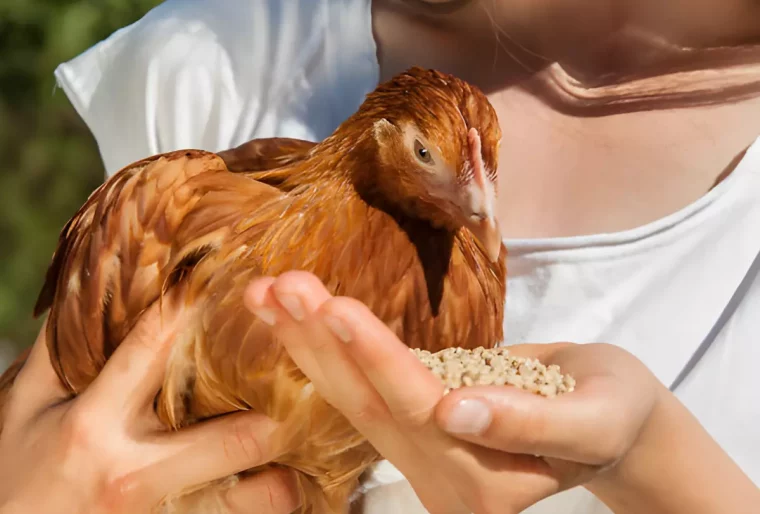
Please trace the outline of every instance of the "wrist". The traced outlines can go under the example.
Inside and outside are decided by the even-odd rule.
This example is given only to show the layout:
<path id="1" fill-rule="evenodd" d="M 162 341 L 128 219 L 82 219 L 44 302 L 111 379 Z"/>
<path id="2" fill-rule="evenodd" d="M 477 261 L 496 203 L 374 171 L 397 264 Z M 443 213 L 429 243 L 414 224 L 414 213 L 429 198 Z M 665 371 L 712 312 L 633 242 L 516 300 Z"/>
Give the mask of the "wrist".
<path id="1" fill-rule="evenodd" d="M 749 512 L 760 500 L 758 489 L 711 437 L 694 417 L 669 390 L 662 386 L 656 403 L 637 440 L 625 456 L 613 467 L 585 486 L 617 513 L 634 512 L 662 513 L 673 512 L 689 512 L 695 514 L 713 514 Z"/>
<path id="2" fill-rule="evenodd" d="M 657 400 L 638 437 L 626 454 L 617 462 L 592 480 L 585 487 L 608 504 L 625 504 L 628 498 L 640 492 L 642 488 L 646 488 L 649 480 L 656 480 L 656 476 L 659 469 L 659 460 L 667 457 L 658 451 L 663 444 L 662 435 L 667 428 L 668 418 L 673 415 L 667 411 L 672 408 L 667 396 L 669 393 L 664 387 L 658 391 Z M 650 460 L 648 474 L 644 472 L 644 465 Z M 651 457 L 655 458 L 654 462 L 650 461 Z"/>

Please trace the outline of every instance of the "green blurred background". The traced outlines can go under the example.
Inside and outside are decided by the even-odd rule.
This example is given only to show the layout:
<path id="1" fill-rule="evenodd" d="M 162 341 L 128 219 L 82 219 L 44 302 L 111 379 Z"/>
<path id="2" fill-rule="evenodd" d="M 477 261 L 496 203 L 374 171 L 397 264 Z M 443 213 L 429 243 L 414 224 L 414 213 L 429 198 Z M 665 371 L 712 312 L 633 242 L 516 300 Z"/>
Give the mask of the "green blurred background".
<path id="1" fill-rule="evenodd" d="M 135 21 L 161 1 L 155 0 L 0 0 L 0 372 L 19 351 L 34 341 L 40 322 L 32 318 L 31 313 L 60 229 L 104 178 L 104 169 L 95 143 L 90 133 L 60 89 L 55 88 L 54 69 L 59 63 L 69 60 L 118 29 Z"/>

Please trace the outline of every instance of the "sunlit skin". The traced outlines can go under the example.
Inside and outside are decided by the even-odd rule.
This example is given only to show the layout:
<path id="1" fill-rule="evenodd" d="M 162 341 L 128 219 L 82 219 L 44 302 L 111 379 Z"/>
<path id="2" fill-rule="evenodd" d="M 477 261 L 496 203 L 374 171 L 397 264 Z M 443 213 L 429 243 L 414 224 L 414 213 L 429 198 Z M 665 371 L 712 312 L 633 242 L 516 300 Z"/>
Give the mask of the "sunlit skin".
<path id="1" fill-rule="evenodd" d="M 560 107 L 546 103 L 557 94 L 533 92 L 536 85 L 551 84 L 549 64 L 557 60 L 576 77 L 595 85 L 605 85 L 603 77 L 622 73 L 641 74 L 672 61 L 700 62 L 699 55 L 690 60 L 672 47 L 685 44 L 698 48 L 752 41 L 760 43 L 760 5 L 750 0 L 679 2 L 633 1 L 603 2 L 583 0 L 567 1 L 488 0 L 464 2 L 452 13 L 425 10 L 423 1 L 375 0 L 373 6 L 381 76 L 388 76 L 413 61 L 458 74 L 485 89 L 503 125 L 497 206 L 502 232 L 508 238 L 558 237 L 620 231 L 649 223 L 688 205 L 708 191 L 737 156 L 757 137 L 760 101 L 757 97 L 710 107 L 685 107 L 675 110 L 658 110 L 656 104 L 643 112 L 624 112 L 623 107 L 612 109 L 613 115 L 589 116 L 562 113 L 573 106 L 569 99 L 560 101 Z M 741 77 L 742 82 L 760 82 L 760 71 Z M 760 62 L 760 51 L 755 50 L 744 60 Z"/>
<path id="2" fill-rule="evenodd" d="M 693 81 L 714 99 L 710 107 L 681 102 L 677 109 L 659 108 L 657 98 L 633 109 L 620 107 L 620 77 L 655 75 L 644 90 L 673 94 L 667 73 L 678 66 L 715 67 L 739 54 L 735 45 L 760 42 L 760 4 L 753 0 L 693 0 L 689 2 L 566 0 L 373 0 L 373 26 L 383 80 L 414 64 L 456 74 L 485 90 L 503 125 L 496 213 L 506 237 L 556 237 L 618 231 L 646 224 L 693 202 L 729 173 L 738 156 L 757 137 L 760 99 L 751 95 L 730 101 L 697 75 Z M 508 388 L 459 390 L 440 400 L 441 388 L 386 328 L 362 306 L 344 298 L 332 298 L 312 275 L 287 274 L 251 283 L 244 295 L 246 308 L 267 314 L 292 357 L 311 379 L 315 389 L 346 415 L 405 475 L 424 505 L 433 513 L 495 512 L 513 513 L 557 490 L 583 483 L 617 512 L 686 512 L 704 514 L 747 511 L 760 503 L 758 490 L 669 392 L 630 353 L 605 345 L 550 345 L 514 347 L 514 351 L 556 363 L 578 379 L 579 387 L 561 408 L 550 409 Z M 0 463 L 12 463 L 12 481 L 0 480 L 0 513 L 31 512 L 136 512 L 173 488 L 191 486 L 209 477 L 190 476 L 197 462 L 212 463 L 217 476 L 267 461 L 269 426 L 260 419 L 243 419 L 230 430 L 200 434 L 195 447 L 166 439 L 158 446 L 131 444 L 141 434 L 154 434 L 156 422 L 147 408 L 125 420 L 110 407 L 126 398 L 150 401 L 157 389 L 133 391 L 139 379 L 160 384 L 167 355 L 154 350 L 151 371 L 129 365 L 151 341 L 132 333 L 111 369 L 95 380 L 102 394 L 61 402 L 61 395 L 42 395 L 39 385 L 56 377 L 48 364 L 44 332 L 35 347 L 33 362 L 12 396 L 21 408 L 11 430 L 0 437 Z M 289 514 L 299 502 L 292 477 L 270 473 L 247 478 L 230 491 L 241 514 L 247 507 L 262 514 Z M 490 424 L 480 433 L 450 435 L 453 408 L 464 398 L 489 404 Z M 752 72 L 760 61 L 754 48 L 741 53 L 746 72 L 731 84 L 753 89 L 760 78 Z M 104 412 L 99 431 L 79 434 L 78 445 L 60 436 L 73 426 L 92 426 L 89 415 Z M 278 299 L 287 293 L 302 299 L 309 316 L 297 322 Z M 235 441 L 242 434 L 240 452 L 203 452 L 218 442 Z M 682 46 L 700 48 L 724 46 L 713 63 L 706 54 L 683 51 Z M 127 476 L 133 486 L 125 491 L 113 485 Z M 77 473 L 61 476 L 51 471 L 76 468 Z M 168 448 L 177 448 L 177 458 L 167 458 Z M 367 499 L 388 493 L 376 489 Z M 524 474 L 526 465 L 540 473 Z M 239 454 L 249 459 L 225 461 Z"/>

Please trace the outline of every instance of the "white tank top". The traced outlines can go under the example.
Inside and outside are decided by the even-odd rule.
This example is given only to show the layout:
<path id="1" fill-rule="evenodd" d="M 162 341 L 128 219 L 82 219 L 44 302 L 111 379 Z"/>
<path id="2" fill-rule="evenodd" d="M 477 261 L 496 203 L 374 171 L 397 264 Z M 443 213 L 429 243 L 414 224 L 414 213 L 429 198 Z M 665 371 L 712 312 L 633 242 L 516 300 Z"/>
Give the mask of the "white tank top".
<path id="1" fill-rule="evenodd" d="M 621 233 L 543 240 L 507 240 L 509 277 L 505 326 L 506 344 L 555 341 L 606 342 L 619 345 L 636 355 L 676 394 L 751 478 L 760 485 L 760 390 L 752 378 L 760 356 L 760 140 L 753 145 L 730 176 L 697 202 L 662 220 Z M 219 151 L 258 137 L 279 136 L 322 140 L 353 112 L 378 81 L 379 71 L 372 34 L 370 0 L 168 0 L 136 23 L 121 30 L 55 71 L 58 82 L 96 137 L 108 174 L 147 155 L 190 147 Z M 377 465 L 366 511 L 372 514 L 421 512 L 421 507 L 401 475 L 387 461 Z M 528 511 L 532 514 L 584 514 L 608 511 L 604 505 L 580 487 L 539 503 Z"/>

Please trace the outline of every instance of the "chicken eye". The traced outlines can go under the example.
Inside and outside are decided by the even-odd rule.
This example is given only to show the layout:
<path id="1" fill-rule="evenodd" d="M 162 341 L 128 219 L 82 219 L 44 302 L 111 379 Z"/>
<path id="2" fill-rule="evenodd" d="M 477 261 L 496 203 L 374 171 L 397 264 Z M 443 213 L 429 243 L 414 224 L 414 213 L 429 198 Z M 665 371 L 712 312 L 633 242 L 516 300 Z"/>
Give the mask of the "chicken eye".
<path id="1" fill-rule="evenodd" d="M 414 145 L 414 151 L 417 159 L 423 163 L 428 164 L 432 163 L 432 157 L 429 151 L 419 140 L 415 140 Z"/>

